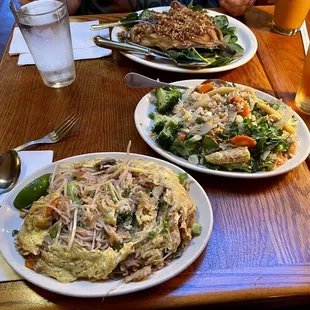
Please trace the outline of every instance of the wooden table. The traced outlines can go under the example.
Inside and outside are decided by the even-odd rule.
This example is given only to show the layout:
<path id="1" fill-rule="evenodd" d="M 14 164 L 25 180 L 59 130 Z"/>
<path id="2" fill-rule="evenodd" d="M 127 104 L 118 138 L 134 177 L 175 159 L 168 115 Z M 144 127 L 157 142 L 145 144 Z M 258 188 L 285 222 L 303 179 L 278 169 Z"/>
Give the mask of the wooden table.
<path id="1" fill-rule="evenodd" d="M 186 307 L 231 303 L 258 305 L 262 303 L 284 305 L 310 303 L 310 202 L 309 198 L 310 178 L 308 165 L 304 163 L 293 171 L 281 176 L 263 180 L 234 180 L 191 172 L 205 189 L 211 201 L 215 219 L 213 232 L 207 248 L 194 264 L 178 276 L 154 288 L 125 296 L 102 299 L 74 299 L 48 292 L 24 281 L 0 283 L 0 309 L 7 309 L 70 309 L 95 309 L 111 307 L 115 309 L 148 309 Z M 55 160 L 82 153 L 104 151 L 125 151 L 128 141 L 132 140 L 132 152 L 159 157 L 141 139 L 134 125 L 133 115 L 136 104 L 149 89 L 129 89 L 123 82 L 124 75 L 132 70 L 152 77 L 170 81 L 192 78 L 214 77 L 251 86 L 282 98 L 287 103 L 293 106 L 294 97 L 303 66 L 304 54 L 300 35 L 288 37 L 269 32 L 273 7 L 255 7 L 245 15 L 244 21 L 253 30 L 258 40 L 258 52 L 250 62 L 240 68 L 227 72 L 210 75 L 190 75 L 162 72 L 139 65 L 121 56 L 76 62 L 77 79 L 71 86 L 56 90 L 45 87 L 34 66 L 17 67 L 17 58 L 8 56 L 7 49 L 0 66 L 0 152 L 42 136 L 74 111 L 81 119 L 79 131 L 76 135 L 58 144 L 38 147 L 37 149 L 53 149 Z M 120 15 L 85 16 L 77 19 L 81 20 L 98 19 L 103 22 L 116 21 Z M 310 117 L 302 115 L 309 127 Z"/>

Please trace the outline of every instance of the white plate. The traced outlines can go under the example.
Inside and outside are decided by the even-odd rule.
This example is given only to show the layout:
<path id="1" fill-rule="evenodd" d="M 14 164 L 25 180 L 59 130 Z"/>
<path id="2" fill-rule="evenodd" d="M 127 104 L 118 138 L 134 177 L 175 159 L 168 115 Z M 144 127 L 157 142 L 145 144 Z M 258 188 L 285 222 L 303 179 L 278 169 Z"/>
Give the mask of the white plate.
<path id="1" fill-rule="evenodd" d="M 227 177 L 238 178 L 244 178 L 255 179 L 276 176 L 287 172 L 295 168 L 303 162 L 307 157 L 310 151 L 310 136 L 308 128 L 300 116 L 294 112 L 294 116 L 297 118 L 298 149 L 296 156 L 289 160 L 283 165 L 272 171 L 251 173 L 222 171 L 213 170 L 201 165 L 196 165 L 189 163 L 186 159 L 177 156 L 159 147 L 155 141 L 151 137 L 151 125 L 152 121 L 149 117 L 149 113 L 155 111 L 155 106 L 149 101 L 150 93 L 147 93 L 140 101 L 136 107 L 134 117 L 137 130 L 145 142 L 158 153 L 167 159 L 181 166 L 197 171 L 209 174 Z M 186 80 L 173 83 L 173 84 L 185 86 L 193 87 L 203 82 L 205 80 Z M 268 101 L 275 100 L 276 98 L 261 91 L 255 90 L 258 97 Z M 235 85 L 246 87 L 243 85 L 237 84 Z"/>
<path id="2" fill-rule="evenodd" d="M 1 254 L 9 265 L 21 276 L 32 283 L 52 292 L 70 296 L 81 297 L 101 297 L 131 293 L 157 285 L 175 276 L 186 268 L 195 261 L 205 248 L 210 237 L 213 225 L 213 215 L 210 202 L 203 188 L 189 175 L 189 179 L 192 183 L 190 191 L 190 195 L 196 204 L 197 208 L 197 222 L 201 224 L 203 228 L 201 235 L 194 238 L 190 243 L 190 245 L 179 259 L 174 260 L 167 266 L 153 274 L 145 281 L 122 284 L 123 281 L 115 281 L 111 280 L 92 283 L 88 281 L 78 281 L 71 283 L 63 284 L 52 278 L 45 276 L 25 267 L 24 264 L 24 259 L 15 249 L 12 231 L 21 228 L 23 221 L 19 216 L 19 211 L 13 207 L 13 202 L 16 196 L 22 188 L 36 178 L 46 173 L 52 173 L 55 163 L 37 171 L 25 179 L 12 190 L 3 203 L 0 209 L 0 234 Z M 126 153 L 94 153 L 92 154 L 86 154 L 68 158 L 57 162 L 58 163 L 69 163 L 82 161 L 86 159 L 94 159 L 100 157 L 120 158 L 125 159 Z M 131 158 L 142 159 L 148 160 L 164 164 L 177 173 L 185 172 L 178 167 L 165 161 L 142 155 L 135 154 L 131 154 Z"/>
<path id="3" fill-rule="evenodd" d="M 147 66 L 157 69 L 174 72 L 187 73 L 208 73 L 221 72 L 233 69 L 243 65 L 249 61 L 255 54 L 257 49 L 257 41 L 255 36 L 249 28 L 239 21 L 227 15 L 230 27 L 234 26 L 237 28 L 236 33 L 238 37 L 237 43 L 244 48 L 244 55 L 238 59 L 227 65 L 219 67 L 211 68 L 193 69 L 183 68 L 175 66 L 172 62 L 161 59 L 156 58 L 155 60 L 148 60 L 142 55 L 122 52 L 126 57 L 134 61 Z M 117 33 L 124 29 L 120 27 L 115 27 L 112 29 L 111 38 L 112 40 L 119 41 Z M 168 6 L 164 7 L 151 8 L 153 10 L 159 12 L 167 11 L 171 8 Z M 226 15 L 221 13 L 209 10 L 207 11 L 210 16 L 222 15 Z M 138 14 L 142 12 L 139 10 Z"/>

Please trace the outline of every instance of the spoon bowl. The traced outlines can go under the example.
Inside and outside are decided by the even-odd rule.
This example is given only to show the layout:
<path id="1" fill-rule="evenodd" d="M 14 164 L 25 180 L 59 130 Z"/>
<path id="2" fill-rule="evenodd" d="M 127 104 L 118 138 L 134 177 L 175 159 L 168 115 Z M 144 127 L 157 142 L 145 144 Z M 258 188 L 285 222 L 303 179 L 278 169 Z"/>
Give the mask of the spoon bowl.
<path id="1" fill-rule="evenodd" d="M 1 155 L 0 156 L 0 195 L 11 190 L 14 187 L 17 182 L 20 175 L 21 170 L 21 166 L 20 159 L 17 152 L 14 150 L 9 150 L 9 151 Z"/>

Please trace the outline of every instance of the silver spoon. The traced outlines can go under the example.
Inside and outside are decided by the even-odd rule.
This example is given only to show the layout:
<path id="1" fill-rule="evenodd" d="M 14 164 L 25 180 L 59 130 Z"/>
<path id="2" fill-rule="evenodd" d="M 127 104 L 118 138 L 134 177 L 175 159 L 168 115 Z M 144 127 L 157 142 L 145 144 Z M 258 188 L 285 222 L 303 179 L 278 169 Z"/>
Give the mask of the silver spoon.
<path id="1" fill-rule="evenodd" d="M 109 48 L 115 48 L 129 52 L 137 52 L 151 56 L 160 58 L 168 60 L 174 62 L 174 64 L 180 67 L 187 68 L 197 69 L 206 67 L 210 65 L 210 63 L 202 62 L 190 62 L 192 61 L 186 62 L 179 62 L 174 59 L 168 54 L 164 52 L 132 43 L 128 44 L 129 43 L 124 43 L 107 39 L 104 38 L 100 36 L 95 36 L 93 40 L 96 45 L 100 47 Z"/>
<path id="2" fill-rule="evenodd" d="M 1 155 L 0 156 L 0 195 L 11 190 L 14 187 L 18 180 L 20 174 L 21 168 L 20 157 L 19 159 L 18 153 L 14 150 L 9 150 L 9 151 Z"/>
<path id="3" fill-rule="evenodd" d="M 126 84 L 130 87 L 135 88 L 154 88 L 172 86 L 172 85 L 177 87 L 181 89 L 187 89 L 190 87 L 175 85 L 170 83 L 160 82 L 162 81 L 152 79 L 143 75 L 137 73 L 131 72 L 126 75 L 124 79 L 125 79 Z M 220 79 L 208 79 L 208 81 L 211 81 L 223 86 L 231 86 L 230 83 Z"/>

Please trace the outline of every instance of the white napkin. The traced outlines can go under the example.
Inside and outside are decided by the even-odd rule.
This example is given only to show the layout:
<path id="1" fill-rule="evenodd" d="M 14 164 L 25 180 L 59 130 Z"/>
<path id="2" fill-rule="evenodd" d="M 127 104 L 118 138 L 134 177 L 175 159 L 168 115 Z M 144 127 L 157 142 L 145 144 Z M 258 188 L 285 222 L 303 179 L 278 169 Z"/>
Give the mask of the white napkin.
<path id="1" fill-rule="evenodd" d="M 21 162 L 21 174 L 19 179 L 19 183 L 27 176 L 37 170 L 53 162 L 53 151 L 20 151 L 19 154 Z M 15 272 L 5 261 L 0 254 L 0 282 L 1 282 L 18 280 L 22 278 L 17 274 Z M 4 199 L 7 193 L 0 196 L 0 206 Z"/>
<path id="2" fill-rule="evenodd" d="M 108 39 L 109 35 L 109 30 L 105 29 L 97 31 L 90 30 L 90 26 L 95 24 L 99 24 L 98 20 L 94 21 L 84 22 L 74 22 L 70 23 L 71 34 L 73 50 L 74 60 L 99 58 L 103 57 L 108 56 L 112 53 L 110 49 L 101 48 L 95 45 L 93 41 L 93 37 L 99 35 Z M 26 65 L 35 64 L 24 39 L 19 28 L 17 26 L 14 30 L 9 52 L 10 55 L 15 55 L 20 54 L 18 62 L 18 66 Z"/>

